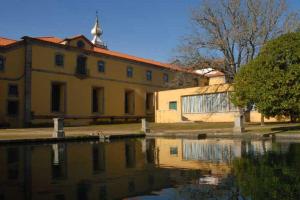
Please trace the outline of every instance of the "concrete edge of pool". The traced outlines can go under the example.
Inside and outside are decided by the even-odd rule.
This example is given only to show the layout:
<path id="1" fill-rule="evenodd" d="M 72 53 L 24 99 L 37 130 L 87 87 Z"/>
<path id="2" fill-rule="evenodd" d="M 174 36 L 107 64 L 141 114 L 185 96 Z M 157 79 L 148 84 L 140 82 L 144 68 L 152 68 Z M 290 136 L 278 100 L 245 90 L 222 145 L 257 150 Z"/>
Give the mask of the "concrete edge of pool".
<path id="1" fill-rule="evenodd" d="M 143 134 L 145 133 L 123 134 L 108 134 L 92 135 L 70 136 L 58 138 L 51 137 L 37 138 L 28 138 L 8 139 L 4 139 L 0 140 L 0 144 L 16 144 L 39 143 L 48 143 L 69 142 L 92 141 L 107 141 L 120 139 L 143 138 L 147 137 L 150 138 L 162 137 L 165 138 L 172 138 L 195 139 L 199 139 L 197 140 L 210 138 L 226 139 L 281 139 L 296 140 L 300 140 L 300 134 L 286 134 L 274 133 L 256 134 L 250 133 L 238 134 L 230 132 L 218 133 L 199 133 L 177 132 L 171 132 L 173 133 L 165 132 L 157 132 L 155 133 L 149 133 Z"/>
<path id="2" fill-rule="evenodd" d="M 0 140 L 0 144 L 17 144 L 36 143 L 49 143 L 68 142 L 88 141 L 104 141 L 120 139 L 138 138 L 142 138 L 146 137 L 146 134 L 122 134 L 102 135 L 94 135 L 74 136 L 70 136 L 58 138 L 51 137 L 39 138 L 34 138 L 14 139 L 6 139 Z"/>

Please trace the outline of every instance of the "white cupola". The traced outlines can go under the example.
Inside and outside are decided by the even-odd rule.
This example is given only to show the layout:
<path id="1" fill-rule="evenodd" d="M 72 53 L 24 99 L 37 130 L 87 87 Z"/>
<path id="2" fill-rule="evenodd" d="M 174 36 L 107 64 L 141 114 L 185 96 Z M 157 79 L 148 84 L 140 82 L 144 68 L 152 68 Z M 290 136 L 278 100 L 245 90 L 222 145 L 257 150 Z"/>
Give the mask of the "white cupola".
<path id="1" fill-rule="evenodd" d="M 91 34 L 93 35 L 93 38 L 91 42 L 96 46 L 104 48 L 106 48 L 106 46 L 102 40 L 101 41 L 101 36 L 103 33 L 103 32 L 100 26 L 98 18 L 98 14 L 96 11 L 96 21 L 94 26 L 91 30 Z"/>

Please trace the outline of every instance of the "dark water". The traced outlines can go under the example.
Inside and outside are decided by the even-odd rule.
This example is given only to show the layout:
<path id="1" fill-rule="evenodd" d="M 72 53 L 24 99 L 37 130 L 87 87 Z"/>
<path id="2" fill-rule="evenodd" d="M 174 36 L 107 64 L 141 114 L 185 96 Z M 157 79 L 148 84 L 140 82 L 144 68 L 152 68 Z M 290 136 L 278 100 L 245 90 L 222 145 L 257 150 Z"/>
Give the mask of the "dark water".
<path id="1" fill-rule="evenodd" d="M 222 140 L 150 139 L 137 139 L 108 142 L 61 143 L 57 144 L 5 146 L 0 146 L 0 200 L 28 199 L 49 200 L 67 200 L 129 199 L 182 199 L 186 200 L 195 199 L 300 199 L 300 143 L 260 141 Z"/>

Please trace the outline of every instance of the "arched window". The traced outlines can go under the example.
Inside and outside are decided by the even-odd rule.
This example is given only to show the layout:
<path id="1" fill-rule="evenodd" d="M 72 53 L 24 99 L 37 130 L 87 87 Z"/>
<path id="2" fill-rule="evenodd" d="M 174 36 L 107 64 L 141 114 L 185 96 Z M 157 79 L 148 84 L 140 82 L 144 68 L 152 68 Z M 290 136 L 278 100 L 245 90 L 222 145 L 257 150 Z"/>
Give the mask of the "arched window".
<path id="1" fill-rule="evenodd" d="M 84 48 L 85 44 L 82 40 L 79 40 L 77 43 L 77 47 L 82 48 Z"/>

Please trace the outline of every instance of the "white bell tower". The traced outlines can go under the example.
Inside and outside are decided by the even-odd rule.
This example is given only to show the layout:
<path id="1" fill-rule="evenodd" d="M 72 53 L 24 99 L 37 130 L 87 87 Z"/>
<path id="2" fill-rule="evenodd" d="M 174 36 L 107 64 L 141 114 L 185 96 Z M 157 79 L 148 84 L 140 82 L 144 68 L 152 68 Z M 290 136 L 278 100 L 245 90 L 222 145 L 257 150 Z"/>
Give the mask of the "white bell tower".
<path id="1" fill-rule="evenodd" d="M 96 46 L 103 48 L 107 48 L 103 41 L 101 40 L 101 36 L 103 33 L 103 32 L 100 26 L 98 18 L 98 12 L 96 12 L 96 21 L 94 26 L 91 30 L 91 34 L 93 35 L 93 38 L 91 42 Z"/>

